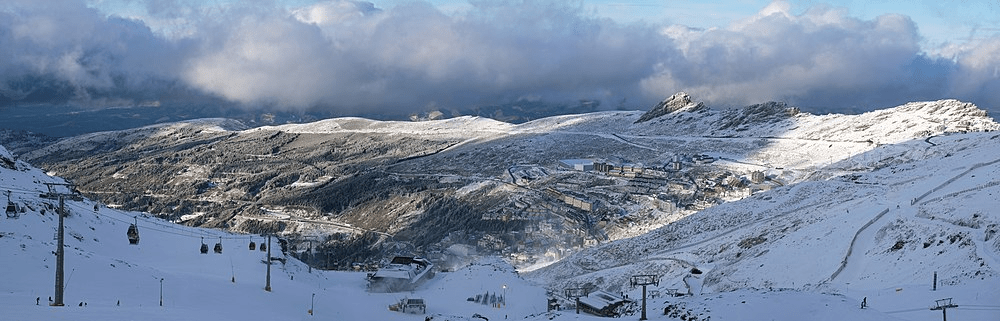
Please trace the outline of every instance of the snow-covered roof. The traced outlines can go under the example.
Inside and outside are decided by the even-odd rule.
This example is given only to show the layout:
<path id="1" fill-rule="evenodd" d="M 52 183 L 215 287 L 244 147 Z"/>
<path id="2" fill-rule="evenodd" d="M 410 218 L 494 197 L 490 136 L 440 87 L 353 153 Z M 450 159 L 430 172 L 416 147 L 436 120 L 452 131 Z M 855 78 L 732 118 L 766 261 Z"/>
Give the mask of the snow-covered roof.
<path id="1" fill-rule="evenodd" d="M 587 295 L 589 296 L 580 297 L 579 300 L 582 303 L 587 305 L 598 309 L 602 309 L 608 306 L 621 303 L 625 301 L 624 298 L 602 290 L 598 290 Z"/>

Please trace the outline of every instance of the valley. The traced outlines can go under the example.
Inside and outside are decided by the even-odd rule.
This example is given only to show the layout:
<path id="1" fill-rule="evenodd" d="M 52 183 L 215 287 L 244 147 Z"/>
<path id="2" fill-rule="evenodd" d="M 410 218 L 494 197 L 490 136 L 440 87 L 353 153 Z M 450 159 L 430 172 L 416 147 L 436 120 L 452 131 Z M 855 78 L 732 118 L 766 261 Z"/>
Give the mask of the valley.
<path id="1" fill-rule="evenodd" d="M 1000 249 L 994 194 L 1000 192 L 997 124 L 972 105 L 954 101 L 919 102 L 858 115 L 809 115 L 775 102 L 722 112 L 708 109 L 680 94 L 663 103 L 667 111 L 640 123 L 648 112 L 610 112 L 557 116 L 517 125 L 474 117 L 418 122 L 386 122 L 352 118 L 255 128 L 227 119 L 205 119 L 67 138 L 17 156 L 3 152 L 2 185 L 12 190 L 11 203 L 24 210 L 3 225 L 4 241 L 20 242 L 22 249 L 52 246 L 38 237 L 51 228 L 53 204 L 35 197 L 46 181 L 60 181 L 28 166 L 41 163 L 46 174 L 70 178 L 85 199 L 69 203 L 75 213 L 72 249 L 87 262 L 109 260 L 146 269 L 127 272 L 133 275 L 166 273 L 198 279 L 215 277 L 189 269 L 197 253 L 165 266 L 156 259 L 98 245 L 117 224 L 138 222 L 146 245 L 152 230 L 155 246 L 215 240 L 229 252 L 277 234 L 279 241 L 271 246 L 289 278 L 327 284 L 321 292 L 342 299 L 364 291 L 358 281 L 396 255 L 428 257 L 443 276 L 411 292 L 456 301 L 500 270 L 503 288 L 513 283 L 534 293 L 510 313 L 525 319 L 571 319 L 576 295 L 612 298 L 638 295 L 634 276 L 656 277 L 653 288 L 655 319 L 710 318 L 733 319 L 742 314 L 765 316 L 769 308 L 740 308 L 748 300 L 772 307 L 788 301 L 795 306 L 834 305 L 818 319 L 834 319 L 846 312 L 858 319 L 929 320 L 912 301 L 931 302 L 938 287 L 960 302 L 986 308 L 959 311 L 959 315 L 989 317 L 995 293 L 984 290 L 997 284 Z M 499 317 L 499 311 L 438 306 L 430 315 L 463 320 L 473 314 Z M 368 293 L 361 308 L 346 308 L 353 317 L 399 297 Z M 860 297 L 876 306 L 875 310 L 847 311 Z M 636 316 L 638 301 L 628 300 L 616 313 Z M 102 268 L 84 263 L 88 275 L 103 275 Z M 543 299 L 561 308 L 547 311 L 536 303 Z M 13 290 L 24 296 L 28 282 Z M 341 283 L 330 293 L 328 279 Z M 257 260 L 242 254 L 229 260 Z M 933 290 L 927 290 L 930 275 L 934 275 Z M 35 312 L 13 307 L 27 317 Z M 170 234 L 174 241 L 155 241 Z M 193 309 L 195 302 L 176 302 Z M 692 116 L 702 120 L 685 126 Z M 786 320 L 800 319 L 804 310 Z"/>
<path id="2" fill-rule="evenodd" d="M 507 256 L 517 267 L 541 266 L 597 244 L 641 235 L 702 210 L 778 187 L 886 166 L 898 143 L 930 137 L 936 132 L 991 128 L 974 108 L 948 101 L 900 107 L 927 113 L 895 112 L 907 117 L 898 121 L 929 124 L 891 127 L 884 135 L 881 127 L 859 127 L 857 119 L 885 117 L 881 111 L 855 116 L 812 116 L 775 102 L 733 110 L 711 110 L 682 93 L 669 98 L 645 115 L 638 112 L 606 112 L 552 117 L 517 125 L 472 116 L 421 122 L 387 122 L 353 118 L 339 118 L 311 123 L 250 128 L 235 120 L 207 119 L 71 137 L 23 154 L 22 158 L 75 182 L 85 194 L 116 208 L 147 212 L 184 225 L 219 228 L 246 233 L 280 233 L 298 247 L 316 241 L 317 251 L 307 262 L 324 269 L 349 269 L 373 265 L 395 254 L 418 254 L 442 261 L 461 260 L 467 252 Z M 661 115 L 642 122 L 635 120 L 651 114 Z"/>

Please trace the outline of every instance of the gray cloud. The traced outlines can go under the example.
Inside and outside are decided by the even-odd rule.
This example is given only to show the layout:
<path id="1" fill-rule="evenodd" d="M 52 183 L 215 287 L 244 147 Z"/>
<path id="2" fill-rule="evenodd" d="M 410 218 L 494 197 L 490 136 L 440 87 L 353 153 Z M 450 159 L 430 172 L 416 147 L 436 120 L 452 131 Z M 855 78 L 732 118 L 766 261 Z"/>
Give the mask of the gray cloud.
<path id="1" fill-rule="evenodd" d="M 973 48 L 955 52 L 956 61 L 926 56 L 918 45 L 921 39 L 916 25 L 906 16 L 886 15 L 870 20 L 854 19 L 835 9 L 818 7 L 797 16 L 791 15 L 782 3 L 774 3 L 756 16 L 728 29 L 694 30 L 681 26 L 672 26 L 664 30 L 665 35 L 678 41 L 685 58 L 680 64 L 662 66 L 658 75 L 643 80 L 648 93 L 669 88 L 685 88 L 694 95 L 719 104 L 738 105 L 770 100 L 781 100 L 822 110 L 865 110 L 917 100 L 959 98 L 993 105 L 994 98 L 979 88 L 996 75 L 971 76 L 983 72 L 986 66 L 997 66 L 1000 61 L 994 39 Z M 965 68 L 972 61 L 976 61 L 976 67 Z"/>
<path id="2" fill-rule="evenodd" d="M 179 100 L 218 97 L 248 106 L 288 109 L 327 108 L 346 112 L 395 110 L 420 111 L 430 106 L 455 108 L 525 99 L 560 100 L 599 99 L 611 107 L 626 98 L 633 108 L 644 108 L 677 91 L 687 91 L 713 106 L 730 106 L 776 99 L 820 111 L 861 111 L 916 100 L 960 98 L 991 109 L 1000 102 L 1000 37 L 985 38 L 939 50 L 948 57 L 924 55 L 918 27 L 906 16 L 886 15 L 870 20 L 857 19 L 837 10 L 819 6 L 800 15 L 790 14 L 784 4 L 778 1 L 756 15 L 724 29 L 697 30 L 683 26 L 625 25 L 589 15 L 580 8 L 560 2 L 531 1 L 515 2 L 474 1 L 470 11 L 447 15 L 426 3 L 415 2 L 384 10 L 365 2 L 336 0 L 288 10 L 266 1 L 203 7 L 184 1 L 159 0 L 143 2 L 148 13 L 140 20 L 108 17 L 76 0 L 43 2 L 17 0 L 0 8 L 0 71 L 0 104 L 24 101 Z"/>
<path id="3" fill-rule="evenodd" d="M 175 70 L 180 69 L 184 61 L 184 41 L 170 42 L 153 33 L 142 22 L 115 17 L 108 18 L 76 1 L 15 2 L 0 10 L 0 49 L 0 85 L 0 101 L 44 101 L 85 100 L 149 96 L 154 99 L 157 94 L 168 93 L 177 79 Z"/>

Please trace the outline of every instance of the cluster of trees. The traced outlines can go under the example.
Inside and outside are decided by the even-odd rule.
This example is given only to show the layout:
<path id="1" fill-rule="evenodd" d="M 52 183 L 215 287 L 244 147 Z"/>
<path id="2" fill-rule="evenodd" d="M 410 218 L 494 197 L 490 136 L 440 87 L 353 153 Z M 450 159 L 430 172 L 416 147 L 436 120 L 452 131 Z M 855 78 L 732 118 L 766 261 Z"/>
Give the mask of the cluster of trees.
<path id="1" fill-rule="evenodd" d="M 486 193 L 471 193 L 461 198 L 450 195 L 444 195 L 435 199 L 427 205 L 421 217 L 396 234 L 397 238 L 409 240 L 418 248 L 425 248 L 437 243 L 450 233 L 461 230 L 473 233 L 477 232 L 503 235 L 513 231 L 523 229 L 525 223 L 522 221 L 482 220 L 482 213 L 500 210 L 504 206 L 508 205 L 509 199 L 503 195 L 490 195 Z"/>
<path id="2" fill-rule="evenodd" d="M 287 223 L 282 221 L 268 221 L 262 220 L 250 219 L 242 222 L 236 229 L 237 231 L 260 235 L 273 234 L 282 231 L 287 227 Z"/>
<path id="3" fill-rule="evenodd" d="M 383 235 L 369 232 L 353 235 L 335 234 L 327 240 L 315 246 L 311 255 L 308 251 L 291 251 L 292 255 L 304 262 L 316 268 L 332 270 L 337 269 L 341 270 L 350 269 L 352 264 L 357 263 L 374 266 L 385 256 L 383 252 Z M 302 250 L 303 241 L 294 242 L 298 249 Z"/>

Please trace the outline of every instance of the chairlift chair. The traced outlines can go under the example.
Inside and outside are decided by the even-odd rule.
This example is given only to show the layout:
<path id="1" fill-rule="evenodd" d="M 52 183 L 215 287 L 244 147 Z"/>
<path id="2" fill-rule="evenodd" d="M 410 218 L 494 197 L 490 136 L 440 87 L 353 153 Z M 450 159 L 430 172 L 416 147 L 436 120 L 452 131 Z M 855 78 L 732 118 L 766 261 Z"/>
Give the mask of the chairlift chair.
<path id="1" fill-rule="evenodd" d="M 208 248 L 207 244 L 204 243 L 204 237 L 202 237 L 201 240 L 200 253 L 203 254 L 207 254 L 208 252 Z"/>
<path id="2" fill-rule="evenodd" d="M 252 237 L 251 240 L 249 244 L 249 250 L 253 251 L 254 250 L 256 249 L 256 245 L 254 241 L 253 243 Z"/>
<path id="3" fill-rule="evenodd" d="M 13 202 L 10 199 L 11 191 L 8 190 L 6 194 L 7 194 L 8 202 L 6 208 L 6 216 L 9 218 L 14 218 L 18 217 L 18 212 L 17 205 Z"/>
<path id="4" fill-rule="evenodd" d="M 137 217 L 134 217 L 135 222 L 129 226 L 128 230 L 127 231 L 127 238 L 128 236 L 129 243 L 133 245 L 138 244 L 139 240 L 139 233 L 137 227 Z"/>
<path id="5" fill-rule="evenodd" d="M 259 250 L 263 252 L 264 251 L 266 251 L 267 247 L 268 246 L 264 243 L 262 241 L 259 247 Z"/>
<path id="6" fill-rule="evenodd" d="M 220 254 L 222 253 L 222 246 L 221 242 L 222 238 L 220 236 L 219 241 L 219 242 L 215 244 L 214 249 L 213 249 L 215 253 Z"/>
<path id="7" fill-rule="evenodd" d="M 16 204 L 12 202 L 8 202 L 6 209 L 6 216 L 9 218 L 14 218 L 18 217 L 18 213 Z"/>

